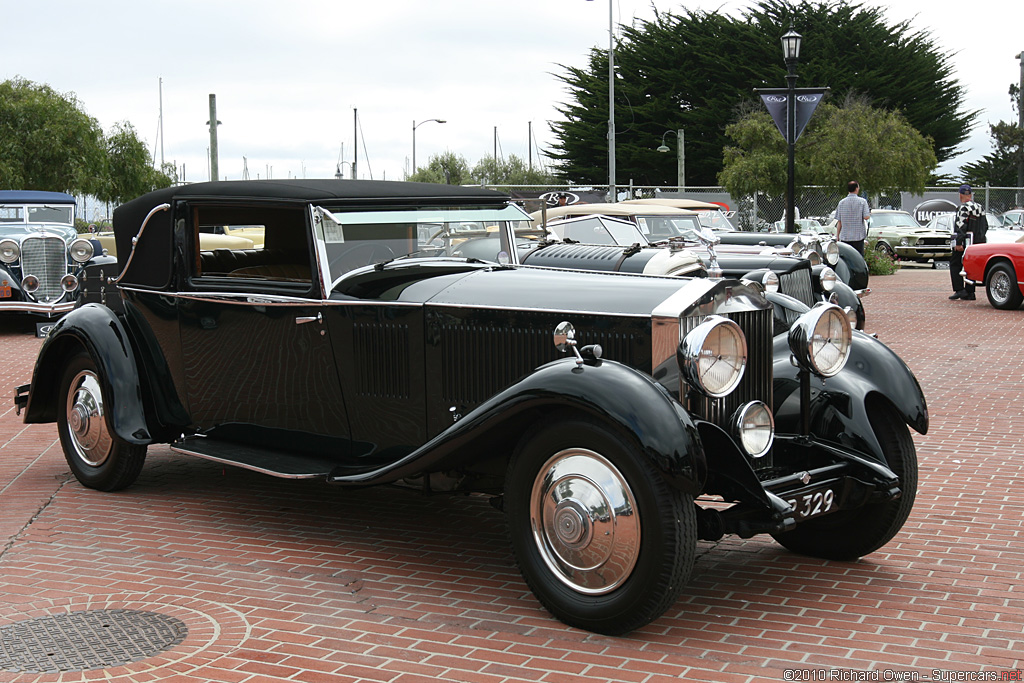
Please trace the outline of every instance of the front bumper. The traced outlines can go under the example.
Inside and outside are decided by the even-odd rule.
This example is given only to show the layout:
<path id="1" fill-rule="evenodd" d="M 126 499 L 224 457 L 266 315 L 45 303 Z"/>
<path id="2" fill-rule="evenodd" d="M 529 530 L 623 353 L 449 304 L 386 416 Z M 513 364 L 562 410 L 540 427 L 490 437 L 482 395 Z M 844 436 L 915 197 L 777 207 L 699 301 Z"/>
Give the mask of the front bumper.
<path id="1" fill-rule="evenodd" d="M 930 259 L 939 260 L 949 260 L 951 257 L 951 249 L 948 244 L 944 246 L 940 245 L 922 245 L 900 246 L 894 247 L 897 255 L 900 259 L 905 260 L 926 261 Z"/>
<path id="2" fill-rule="evenodd" d="M 74 309 L 75 305 L 75 301 L 61 301 L 49 304 L 27 301 L 10 301 L 0 300 L 0 313 L 12 312 L 19 313 L 25 313 L 41 315 L 48 317 L 60 316 Z"/>

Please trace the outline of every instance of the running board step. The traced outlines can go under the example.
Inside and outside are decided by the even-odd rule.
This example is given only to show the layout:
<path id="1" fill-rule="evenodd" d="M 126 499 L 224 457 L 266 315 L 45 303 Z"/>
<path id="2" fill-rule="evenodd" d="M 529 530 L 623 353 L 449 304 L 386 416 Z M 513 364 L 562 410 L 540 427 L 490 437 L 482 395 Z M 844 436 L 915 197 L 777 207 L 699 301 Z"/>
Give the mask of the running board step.
<path id="1" fill-rule="evenodd" d="M 172 451 L 259 472 L 277 477 L 294 479 L 323 478 L 339 465 L 336 461 L 311 455 L 270 450 L 207 437 L 189 436 L 169 445 Z"/>

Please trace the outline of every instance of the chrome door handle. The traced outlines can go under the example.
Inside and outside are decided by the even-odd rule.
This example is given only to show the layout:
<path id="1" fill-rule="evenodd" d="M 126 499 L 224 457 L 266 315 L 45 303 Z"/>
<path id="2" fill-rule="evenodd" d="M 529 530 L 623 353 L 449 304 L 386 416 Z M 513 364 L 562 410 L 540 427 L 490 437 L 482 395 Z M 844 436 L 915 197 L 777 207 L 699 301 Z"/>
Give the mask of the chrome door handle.
<path id="1" fill-rule="evenodd" d="M 316 316 L 310 317 L 296 317 L 295 321 L 297 325 L 314 322 L 322 323 L 322 314 L 318 312 Z"/>

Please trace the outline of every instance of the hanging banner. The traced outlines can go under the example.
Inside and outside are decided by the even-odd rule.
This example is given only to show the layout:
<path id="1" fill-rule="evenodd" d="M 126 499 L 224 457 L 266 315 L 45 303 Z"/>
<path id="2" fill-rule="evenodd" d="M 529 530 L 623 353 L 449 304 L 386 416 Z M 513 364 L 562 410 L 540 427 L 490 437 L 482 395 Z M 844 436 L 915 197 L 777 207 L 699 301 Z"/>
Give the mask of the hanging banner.
<path id="1" fill-rule="evenodd" d="M 800 88 L 793 91 L 795 99 L 795 134 L 792 142 L 796 142 L 806 127 L 818 105 L 829 91 L 829 88 Z M 790 91 L 784 87 L 779 89 L 755 89 L 786 142 L 790 143 L 788 132 L 788 108 Z"/>

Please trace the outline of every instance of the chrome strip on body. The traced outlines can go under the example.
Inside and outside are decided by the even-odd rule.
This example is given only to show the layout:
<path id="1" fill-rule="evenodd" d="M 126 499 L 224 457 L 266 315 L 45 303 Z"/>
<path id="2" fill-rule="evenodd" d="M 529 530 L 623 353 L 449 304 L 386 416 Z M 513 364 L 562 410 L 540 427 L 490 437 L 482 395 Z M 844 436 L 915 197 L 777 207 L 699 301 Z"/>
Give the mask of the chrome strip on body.
<path id="1" fill-rule="evenodd" d="M 240 461 L 227 459 L 182 448 L 172 444 L 169 447 L 171 451 L 204 459 L 219 463 L 250 470 L 279 478 L 292 479 L 304 479 L 323 478 L 324 474 L 284 474 L 277 471 L 259 467 Z"/>

